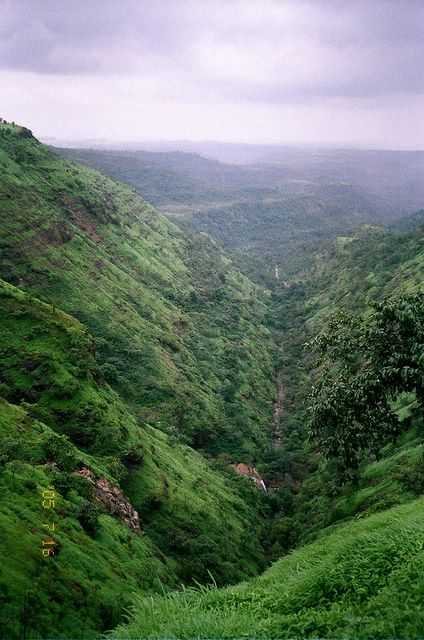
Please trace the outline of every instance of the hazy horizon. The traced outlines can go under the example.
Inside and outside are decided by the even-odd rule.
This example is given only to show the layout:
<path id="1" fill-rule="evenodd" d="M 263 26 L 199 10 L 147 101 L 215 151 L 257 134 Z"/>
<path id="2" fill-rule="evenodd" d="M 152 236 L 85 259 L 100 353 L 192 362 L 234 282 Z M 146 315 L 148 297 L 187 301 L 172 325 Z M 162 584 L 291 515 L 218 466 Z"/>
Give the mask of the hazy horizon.
<path id="1" fill-rule="evenodd" d="M 153 1 L 75 0 L 63 10 L 60 2 L 49 0 L 3 0 L 0 30 L 0 74 L 2 101 L 0 116 L 25 124 L 40 138 L 73 141 L 104 139 L 109 143 L 198 142 L 271 145 L 301 145 L 400 150 L 424 150 L 424 70 L 424 3 L 417 0 L 401 3 L 396 0 L 359 0 L 354 3 L 343 0 L 220 0 L 164 0 L 159 4 Z"/>
<path id="2" fill-rule="evenodd" d="M 327 150 L 331 151 L 374 151 L 424 153 L 424 147 L 416 148 L 405 147 L 397 148 L 362 143 L 327 142 L 323 140 L 295 142 L 273 141 L 244 142 L 239 140 L 193 139 L 168 139 L 150 138 L 130 139 L 78 138 L 69 139 L 52 136 L 40 136 L 34 130 L 33 132 L 40 141 L 51 146 L 64 147 L 69 146 L 75 148 L 97 148 L 107 150 L 134 150 L 147 151 L 156 147 L 169 147 L 177 151 L 184 151 L 184 146 L 195 146 L 209 145 L 243 147 L 272 147 L 296 149 L 315 149 L 319 151 Z"/>

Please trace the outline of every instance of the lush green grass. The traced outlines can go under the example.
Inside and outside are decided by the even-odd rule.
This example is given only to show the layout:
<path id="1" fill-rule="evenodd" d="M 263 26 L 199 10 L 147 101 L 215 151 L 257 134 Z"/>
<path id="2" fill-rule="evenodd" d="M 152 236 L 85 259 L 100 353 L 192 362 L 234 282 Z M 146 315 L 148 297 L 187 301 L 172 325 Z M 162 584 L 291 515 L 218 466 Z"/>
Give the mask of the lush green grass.
<path id="1" fill-rule="evenodd" d="M 170 442 L 167 435 L 141 422 L 105 380 L 95 358 L 94 339 L 82 324 L 69 315 L 0 280 L 1 313 L 0 318 L 1 391 L 0 407 L 0 519 L 3 534 L 0 543 L 3 559 L 0 581 L 2 604 L 1 633 L 13 639 L 25 632 L 38 636 L 56 635 L 89 638 L 118 623 L 133 591 L 141 589 L 150 593 L 181 582 L 207 578 L 210 570 L 221 584 L 255 574 L 263 565 L 260 537 L 259 502 L 254 490 L 213 471 L 205 460 L 189 447 Z M 121 521 L 98 508 L 86 482 L 71 474 L 82 466 L 88 466 L 99 476 L 121 486 L 141 515 L 143 535 L 130 531 Z M 52 514 L 58 527 L 55 537 L 60 552 L 53 558 L 43 559 L 40 548 L 47 514 L 42 507 L 41 491 L 51 485 L 57 492 L 57 508 Z"/>
<path id="2" fill-rule="evenodd" d="M 289 508 L 278 517 L 270 531 L 277 552 L 280 556 L 285 548 L 292 546 L 294 541 L 298 546 L 307 543 L 334 528 L 353 520 L 362 519 L 400 504 L 408 503 L 422 494 L 424 488 L 423 439 L 421 428 L 418 434 L 416 429 L 405 432 L 398 442 L 384 447 L 380 460 L 364 461 L 354 481 L 341 483 L 332 465 L 327 466 L 323 464 L 305 478 L 299 490 L 289 504 Z"/>
<path id="3" fill-rule="evenodd" d="M 0 516 L 2 565 L 0 570 L 1 628 L 2 637 L 46 637 L 54 634 L 66 637 L 75 634 L 82 638 L 94 638 L 100 630 L 110 628 L 120 621 L 123 609 L 129 602 L 129 591 L 141 588 L 153 591 L 159 589 L 159 579 L 168 585 L 177 584 L 172 565 L 154 546 L 147 536 L 137 535 L 116 519 L 96 508 L 87 483 L 70 474 L 71 468 L 79 462 L 88 465 L 102 477 L 110 477 L 107 462 L 90 456 L 79 450 L 45 424 L 34 419 L 23 409 L 0 400 L 0 489 L 1 493 Z M 54 557 L 42 557 L 42 541 L 54 537 L 56 553 Z M 53 508 L 43 508 L 43 490 L 52 488 L 56 494 Z M 90 508 L 92 513 L 91 528 L 84 516 Z M 55 524 L 55 532 L 49 533 L 49 527 Z"/>
<path id="4" fill-rule="evenodd" d="M 281 281 L 270 296 L 237 271 L 215 243 L 204 236 L 181 232 L 129 189 L 101 175 L 57 158 L 22 128 L 0 125 L 0 333 L 0 521 L 3 564 L 0 575 L 1 633 L 8 638 L 52 636 L 91 638 L 118 625 L 117 637 L 349 637 L 419 637 L 424 631 L 420 608 L 424 504 L 415 498 L 424 490 L 422 421 L 412 397 L 399 398 L 397 410 L 409 429 L 398 442 L 383 448 L 381 460 L 365 460 L 356 481 L 341 486 L 330 465 L 326 467 L 305 440 L 303 402 L 310 383 L 310 361 L 300 346 L 340 305 L 354 312 L 387 293 L 420 288 L 423 274 L 422 234 L 419 230 L 399 237 L 368 227 L 352 238 L 343 236 L 318 256 L 298 256 L 291 272 L 302 266 L 288 287 Z M 71 473 L 84 465 L 122 489 L 141 517 L 143 535 L 132 532 L 117 518 L 99 507 L 86 482 Z M 46 560 L 40 555 L 45 514 L 39 493 L 50 485 L 57 491 L 58 554 Z M 230 461 L 254 462 L 282 487 L 265 499 L 248 482 L 224 471 Z M 273 452 L 269 446 L 275 368 L 280 369 L 284 386 L 283 447 Z M 214 580 L 218 587 L 249 578 L 264 568 L 264 539 L 273 558 L 303 543 L 260 577 L 227 589 L 180 589 L 180 585 Z M 281 224 L 280 211 L 268 206 L 270 234 Z M 122 626 L 123 611 L 135 597 L 134 615 L 128 626 Z M 219 459 L 213 465 L 188 445 Z M 264 515 L 276 516 L 265 529 Z M 296 222 L 311 222 L 307 211 Z"/>
<path id="5" fill-rule="evenodd" d="M 424 270 L 423 237 L 421 228 L 402 234 L 370 226 L 361 228 L 351 237 L 344 236 L 312 255 L 286 287 L 280 283 L 273 290 L 268 321 L 279 346 L 275 353 L 276 365 L 280 370 L 285 389 L 284 410 L 281 425 L 284 436 L 284 447 L 270 456 L 264 471 L 283 485 L 284 505 L 283 512 L 287 518 L 289 546 L 304 535 L 306 529 L 316 529 L 327 524 L 333 510 L 334 497 L 341 491 L 340 482 L 334 480 L 335 469 L 331 469 L 328 474 L 322 473 L 316 449 L 306 443 L 307 399 L 313 380 L 320 372 L 315 371 L 308 342 L 325 327 L 330 316 L 341 309 L 354 314 L 365 312 L 373 301 L 381 301 L 384 297 L 422 289 Z M 397 481 L 393 481 L 390 500 L 387 486 L 387 507 L 400 501 L 404 498 Z M 407 420 L 412 408 L 404 404 L 398 408 L 400 417 Z M 422 419 L 414 412 L 413 419 L 405 422 L 406 429 Z M 286 547 L 280 530 L 281 547 L 276 540 L 277 553 Z M 355 493 L 357 488 L 347 487 L 346 491 Z M 318 475 L 322 475 L 322 482 L 317 482 Z M 364 484 L 364 491 L 373 491 Z M 287 491 L 290 499 L 287 503 Z"/>
<path id="6" fill-rule="evenodd" d="M 337 242 L 315 256 L 313 266 L 309 273 L 301 274 L 306 291 L 305 317 L 312 331 L 319 329 L 329 316 L 341 307 L 350 311 L 357 312 L 363 310 L 372 302 L 397 293 L 404 292 L 412 293 L 422 288 L 424 269 L 423 233 L 419 228 L 408 233 L 388 232 L 378 227 L 362 226 L 347 242 Z"/>
<path id="7" fill-rule="evenodd" d="M 238 638 L 244 637 L 267 638 L 421 638 L 424 633 L 424 615 L 421 607 L 424 594 L 424 545 L 423 540 L 424 498 L 370 517 L 363 521 L 350 523 L 283 558 L 257 579 L 227 589 L 191 590 L 165 597 L 145 598 L 138 596 L 133 606 L 133 617 L 129 624 L 119 627 L 111 636 L 115 638 Z"/>
<path id="8" fill-rule="evenodd" d="M 236 459 L 252 459 L 267 446 L 273 394 L 271 348 L 271 339 L 264 325 L 265 299 L 260 289 L 239 273 L 213 242 L 202 236 L 186 235 L 142 200 L 133 190 L 89 169 L 62 160 L 18 127 L 1 126 L 0 131 L 0 277 L 30 292 L 78 318 L 96 338 L 97 355 L 105 378 L 134 408 L 140 417 L 188 443 L 211 454 L 230 453 Z"/>
<path id="9" fill-rule="evenodd" d="M 259 254 L 275 258 L 290 240 L 298 255 L 284 258 L 290 286 L 276 282 L 268 306 L 267 322 L 281 346 L 274 351 L 274 363 L 281 373 L 284 386 L 283 449 L 267 453 L 261 468 L 269 479 L 280 481 L 281 487 L 269 500 L 277 515 L 267 530 L 267 543 L 274 558 L 297 545 L 297 549 L 260 578 L 231 589 L 175 592 L 162 598 L 137 596 L 130 625 L 118 628 L 117 637 L 189 638 L 280 637 L 340 637 L 353 638 L 421 637 L 424 633 L 420 602 L 424 586 L 416 577 L 414 562 L 419 569 L 424 563 L 420 536 L 423 504 L 415 500 L 424 487 L 422 431 L 419 418 L 408 403 L 399 404 L 399 415 L 412 430 L 398 442 L 384 449 L 380 460 L 365 460 L 356 481 L 342 485 L 331 466 L 326 469 L 310 446 L 305 445 L 304 401 L 311 382 L 309 354 L 302 351 L 302 343 L 324 326 L 329 316 L 341 307 L 353 312 L 366 309 L 371 302 L 391 293 L 416 290 L 422 286 L 423 267 L 421 231 L 400 235 L 365 225 L 352 236 L 343 235 L 310 255 L 298 249 L 307 234 L 315 239 L 350 230 L 344 218 L 324 217 L 310 215 L 311 200 L 292 202 L 285 208 L 282 203 L 250 203 L 234 204 L 204 212 L 194 223 L 234 246 L 253 245 Z M 239 255 L 238 261 L 260 277 L 264 264 Z M 404 608 L 393 609 L 392 600 L 408 600 Z M 243 368 L 243 356 L 233 362 L 235 371 Z M 201 268 L 209 258 L 203 253 L 196 263 Z M 231 449 L 231 443 L 224 441 L 223 451 Z M 269 248 L 279 242 L 278 252 Z M 216 328 L 212 328 L 211 337 L 216 338 Z M 356 221 L 365 219 L 361 212 Z"/>

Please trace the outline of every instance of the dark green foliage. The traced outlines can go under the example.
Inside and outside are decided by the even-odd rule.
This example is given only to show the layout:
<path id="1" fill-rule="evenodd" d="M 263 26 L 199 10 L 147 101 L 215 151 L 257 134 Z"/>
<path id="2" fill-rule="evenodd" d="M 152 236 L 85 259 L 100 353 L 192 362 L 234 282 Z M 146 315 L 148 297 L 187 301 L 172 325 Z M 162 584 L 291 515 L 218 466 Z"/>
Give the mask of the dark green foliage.
<path id="1" fill-rule="evenodd" d="M 18 638 L 26 624 L 33 634 L 91 637 L 108 625 L 118 623 L 132 591 L 139 588 L 151 592 L 182 580 L 205 579 L 205 565 L 224 583 L 254 574 L 264 564 L 259 529 L 252 535 L 249 524 L 258 518 L 257 504 L 240 497 L 236 487 L 227 483 L 192 449 L 169 445 L 166 436 L 140 423 L 111 388 L 101 381 L 94 356 L 81 360 L 77 344 L 91 345 L 93 339 L 77 321 L 5 283 L 1 283 L 2 305 L 0 348 L 8 351 L 2 375 L 7 377 L 10 394 L 16 401 L 31 392 L 31 402 L 23 401 L 21 408 L 0 399 L 0 482 L 2 495 L 0 514 L 3 536 L 0 546 L 4 561 L 4 572 L 0 577 L 0 589 L 9 596 L 0 628 L 10 638 Z M 97 476 L 123 488 L 140 513 L 144 535 L 137 534 L 97 505 L 91 483 L 72 472 L 88 466 Z M 40 491 L 49 486 L 57 491 L 57 509 L 51 516 L 59 526 L 57 536 L 57 556 L 47 559 L 51 564 L 40 564 L 43 527 L 46 515 L 41 505 Z M 78 389 L 57 404 L 56 377 L 72 381 L 78 375 Z M 29 375 L 34 370 L 35 353 L 46 366 L 41 384 Z M 182 531 L 185 535 L 182 551 L 173 551 L 171 541 Z M 44 614 L 30 620 L 26 614 L 28 602 Z M 233 533 L 225 545 L 218 544 L 229 526 Z M 164 487 L 158 504 L 154 504 L 157 483 Z M 91 429 L 92 439 L 82 440 L 85 424 Z M 214 542 L 213 551 L 201 543 L 207 537 Z M 45 609 L 45 602 L 57 600 L 57 607 Z M 118 442 L 111 439 L 113 433 L 120 433 Z M 12 317 L 14 331 L 7 331 Z M 114 456 L 107 454 L 113 446 Z M 189 528 L 195 520 L 196 530 Z"/>
<path id="2" fill-rule="evenodd" d="M 362 223 L 375 224 L 389 222 L 422 206 L 424 196 L 422 176 L 424 154 L 408 152 L 324 149 L 308 149 L 285 147 L 211 145 L 200 143 L 190 147 L 199 153 L 187 153 L 168 151 L 165 144 L 161 153 L 136 150 L 130 145 L 129 150 L 83 149 L 58 149 L 61 154 L 89 165 L 131 185 L 145 198 L 171 217 L 184 229 L 195 229 L 206 232 L 232 250 L 236 250 L 237 263 L 247 272 L 272 284 L 275 264 L 280 265 L 280 270 L 292 275 L 310 260 L 313 245 L 339 234 L 346 234 Z M 253 163 L 240 165 L 223 164 L 234 160 L 238 163 Z M 217 162 L 213 157 L 223 158 L 224 162 Z"/>
<path id="3" fill-rule="evenodd" d="M 101 512 L 99 508 L 96 505 L 89 501 L 84 501 L 80 506 L 77 515 L 77 519 L 86 533 L 94 538 L 99 528 L 99 516 Z"/>
<path id="4" fill-rule="evenodd" d="M 67 436 L 54 433 L 50 433 L 48 438 L 44 439 L 43 446 L 44 454 L 46 461 L 54 461 L 58 468 L 68 474 L 76 469 L 79 461 L 75 448 L 71 444 L 70 440 Z"/>
<path id="5" fill-rule="evenodd" d="M 185 220 L 180 231 L 130 190 L 92 171 L 58 159 L 22 128 L 0 125 L 0 276 L 0 384 L 0 547 L 5 567 L 0 571 L 1 633 L 12 640 L 33 635 L 92 638 L 119 625 L 117 637 L 368 637 L 386 638 L 406 628 L 410 637 L 422 636 L 421 534 L 422 502 L 397 507 L 423 493 L 423 422 L 422 409 L 423 297 L 417 294 L 423 279 L 422 232 L 392 233 L 368 227 L 330 243 L 327 239 L 361 221 L 375 218 L 375 199 L 356 185 L 327 183 L 308 167 L 316 186 L 282 183 L 279 169 L 231 168 L 179 154 L 166 169 L 158 157 L 143 178 L 164 206 L 202 207 L 191 228 Z M 86 468 L 123 494 L 140 515 L 142 534 L 136 533 L 96 500 L 94 485 L 76 472 Z M 57 554 L 46 563 L 40 555 L 44 511 L 38 498 L 45 488 L 57 492 Z M 255 464 L 270 486 L 267 496 L 227 469 L 229 464 L 242 461 Z M 272 288 L 266 291 L 241 274 L 213 240 L 192 232 L 193 225 L 211 232 L 235 249 L 236 263 Z M 313 429 L 321 451 L 307 443 L 305 398 L 314 378 Z M 259 578 L 223 590 L 214 588 L 251 578 L 265 565 L 301 545 Z M 321 361 L 314 363 L 308 342 L 317 332 Z M 345 467 L 355 465 L 355 476 L 340 483 L 340 456 Z M 123 615 L 135 595 L 134 619 L 123 628 Z M 272 419 L 272 399 L 280 399 L 282 411 Z M 386 202 L 376 213 L 389 217 L 394 205 Z M 395 599 L 409 604 L 397 613 L 391 604 Z M 280 281 L 272 277 L 276 261 L 280 266 Z M 185 592 L 167 592 L 183 583 Z M 409 295 L 385 298 L 404 289 Z M 131 171 L 129 156 L 121 171 Z M 345 312 L 327 321 L 341 307 Z M 325 465 L 322 452 L 331 456 Z"/>
<path id="6" fill-rule="evenodd" d="M 364 352 L 354 347 L 362 326 L 360 315 L 364 313 L 364 324 L 373 305 L 389 298 L 398 299 L 404 294 L 410 296 L 421 290 L 424 276 L 424 264 L 422 248 L 422 232 L 418 229 L 413 233 L 389 233 L 377 228 L 362 227 L 351 237 L 341 237 L 304 261 L 301 270 L 285 285 L 279 284 L 273 293 L 269 321 L 280 345 L 277 356 L 285 391 L 284 410 L 281 420 L 284 447 L 267 455 L 263 471 L 270 481 L 280 483 L 293 497 L 293 508 L 288 512 L 283 508 L 274 514 L 277 530 L 281 520 L 289 519 L 289 531 L 296 533 L 295 539 L 288 540 L 290 548 L 316 535 L 322 528 L 353 517 L 358 517 L 412 499 L 415 462 L 415 449 L 408 455 L 410 445 L 414 447 L 414 437 L 422 441 L 422 410 L 418 405 L 415 393 L 395 393 L 396 401 L 388 404 L 396 430 L 402 431 L 401 438 L 380 449 L 387 423 L 377 427 L 374 448 L 382 461 L 375 461 L 374 454 L 370 453 L 371 438 L 365 426 L 362 452 L 357 452 L 361 461 L 359 469 L 348 471 L 335 458 L 325 463 L 316 446 L 307 443 L 307 397 L 313 382 L 316 387 L 325 382 L 321 375 L 327 371 L 328 393 L 332 398 L 334 380 L 339 399 L 352 399 L 353 407 L 358 399 L 350 396 L 351 386 L 337 388 L 343 377 L 343 366 L 349 366 L 353 372 L 363 362 Z M 341 355 L 328 360 L 328 369 L 316 367 L 309 345 L 320 332 L 327 334 Z M 390 333 L 388 318 L 377 326 L 376 340 L 383 325 L 390 336 L 384 360 L 390 350 L 390 342 L 396 346 L 396 328 Z M 344 324 L 346 328 L 338 341 L 333 329 Z M 340 421 L 335 425 L 336 431 L 345 421 L 343 408 L 339 405 Z M 273 541 L 273 547 L 279 552 L 281 539 Z M 329 325 L 329 320 L 336 314 L 339 320 Z M 375 380 L 379 379 L 381 373 L 376 366 Z M 402 439 L 409 434 L 413 444 Z M 358 410 L 360 421 L 366 417 Z M 397 455 L 400 445 L 406 448 Z M 346 481 L 352 476 L 355 483 Z M 318 404 L 318 413 L 324 409 Z M 329 432 L 330 443 L 334 434 Z"/>
<path id="7" fill-rule="evenodd" d="M 69 348 L 80 350 L 79 364 L 82 374 L 62 379 L 51 371 L 53 364 L 34 354 L 26 361 L 27 375 L 42 385 L 54 376 L 54 389 L 46 383 L 46 395 L 54 396 L 66 422 L 66 404 L 76 393 L 83 394 L 81 378 L 96 350 L 97 364 L 96 375 L 114 387 L 137 411 L 141 418 L 188 443 L 211 454 L 230 450 L 234 458 L 251 458 L 254 451 L 266 448 L 271 411 L 272 383 L 271 339 L 264 325 L 266 299 L 262 291 L 239 273 L 219 248 L 206 237 L 185 235 L 128 188 L 95 172 L 62 160 L 32 138 L 21 137 L 13 128 L 0 136 L 0 159 L 3 163 L 0 189 L 1 237 L 0 244 L 0 277 L 79 319 L 96 339 L 90 344 L 72 345 L 69 336 Z M 87 403 L 74 426 L 73 440 L 81 446 L 111 452 L 120 445 L 120 428 L 95 435 L 91 426 L 107 409 L 100 401 L 95 405 Z M 234 366 L 242 360 L 244 370 L 235 375 Z M 25 391 L 28 403 L 34 391 L 33 386 Z M 244 391 L 248 388 L 255 390 L 248 395 Z"/>
<path id="8" fill-rule="evenodd" d="M 406 472 L 398 477 L 407 490 L 412 492 L 417 495 L 421 495 L 424 494 L 424 452 L 421 453 L 413 466 L 407 469 Z"/>
<path id="9" fill-rule="evenodd" d="M 265 448 L 272 396 L 270 337 L 264 326 L 265 306 L 262 292 L 238 272 L 218 248 L 205 238 L 187 238 L 131 191 L 98 174 L 60 160 L 30 136 L 14 127 L 0 130 L 0 226 L 0 273 L 7 281 L 0 280 L 0 417 L 1 551 L 4 562 L 0 580 L 3 602 L 0 635 L 13 639 L 26 635 L 90 638 L 118 623 L 133 591 L 151 593 L 194 578 L 209 579 L 208 569 L 223 584 L 253 575 L 265 565 L 260 531 L 263 521 L 253 487 L 247 493 L 208 464 L 202 456 L 180 442 L 188 442 L 210 452 L 219 452 L 231 442 L 232 456 L 253 457 L 257 449 Z M 90 482 L 73 474 L 84 466 L 122 491 L 141 515 L 142 534 L 131 531 L 120 518 L 97 504 Z M 46 564 L 40 553 L 44 514 L 39 493 L 48 486 L 57 491 L 57 555 Z M 244 360 L 243 376 L 232 370 L 236 357 Z M 240 431 L 236 432 L 229 418 L 240 412 Z M 229 379 L 233 387 L 227 399 L 224 389 Z M 254 380 L 255 393 L 245 394 Z"/>
<path id="10" fill-rule="evenodd" d="M 415 392 L 421 405 L 423 398 L 424 362 L 424 293 L 381 302 L 374 305 L 372 312 L 361 318 L 339 315 L 331 320 L 327 331 L 314 340 L 312 346 L 318 355 L 318 379 L 310 398 L 310 429 L 312 437 L 316 439 L 321 450 L 326 456 L 339 458 L 346 470 L 357 466 L 362 455 L 369 450 L 376 452 L 387 440 L 396 438 L 400 430 L 400 422 L 391 405 L 402 392 Z"/>

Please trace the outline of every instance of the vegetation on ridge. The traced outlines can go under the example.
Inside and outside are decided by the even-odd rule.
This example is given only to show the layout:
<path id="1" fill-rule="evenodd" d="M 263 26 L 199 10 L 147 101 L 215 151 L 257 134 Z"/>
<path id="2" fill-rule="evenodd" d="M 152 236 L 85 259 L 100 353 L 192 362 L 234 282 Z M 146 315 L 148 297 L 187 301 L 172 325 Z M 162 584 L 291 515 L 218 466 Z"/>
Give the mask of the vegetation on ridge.
<path id="1" fill-rule="evenodd" d="M 186 638 L 229 638 L 247 636 L 270 638 L 361 638 L 421 638 L 424 628 L 421 606 L 424 585 L 420 577 L 424 508 L 421 496 L 424 488 L 424 424 L 422 406 L 422 346 L 423 293 L 401 293 L 416 289 L 414 273 L 412 288 L 406 264 L 422 268 L 419 234 L 402 240 L 403 251 L 397 258 L 391 273 L 383 271 L 385 289 L 396 286 L 397 295 L 377 303 L 360 317 L 345 312 L 331 319 L 313 318 L 313 326 L 324 328 L 315 342 L 321 357 L 314 374 L 318 384 L 312 399 L 312 418 L 319 449 L 305 443 L 306 431 L 298 421 L 310 382 L 301 376 L 311 361 L 309 352 L 304 355 L 295 378 L 305 389 L 288 409 L 295 414 L 284 420 L 283 447 L 268 464 L 280 474 L 280 487 L 272 497 L 277 513 L 268 533 L 268 542 L 274 544 L 275 557 L 295 548 L 260 577 L 227 589 L 206 588 L 149 600 L 136 596 L 128 623 L 116 630 L 113 637 Z M 280 366 L 292 366 L 301 352 L 295 338 L 308 317 L 304 287 L 294 285 L 276 298 L 290 315 L 277 321 L 275 309 L 272 317 L 279 331 L 285 326 L 285 339 L 291 338 L 292 354 L 281 352 Z M 340 475 L 339 460 L 345 465 L 358 467 L 350 481 Z M 370 434 L 368 414 L 374 412 L 375 431 Z M 344 275 L 334 270 L 341 278 L 333 283 L 334 289 L 342 287 Z M 365 242 L 381 241 L 385 236 L 372 234 Z M 378 255 L 364 254 L 367 260 L 377 263 Z M 318 294 L 311 309 L 319 309 Z M 387 237 L 389 247 L 397 239 Z M 354 282 L 351 290 L 360 298 Z M 332 420 L 329 428 L 328 411 Z"/>
<path id="2" fill-rule="evenodd" d="M 223 464 L 256 455 L 256 446 L 265 446 L 272 401 L 272 360 L 268 349 L 269 333 L 260 323 L 265 308 L 259 292 L 207 238 L 187 238 L 129 190 L 97 174 L 58 159 L 35 140 L 29 131 L 9 125 L 0 125 L 0 222 L 2 233 L 0 243 L 0 351 L 2 366 L 0 373 L 0 460 L 2 551 L 4 562 L 0 571 L 1 633 L 9 638 L 58 636 L 92 638 L 118 624 L 134 590 L 151 593 L 187 582 L 208 580 L 211 572 L 219 585 L 240 580 L 264 568 L 260 495 L 247 481 L 219 471 L 186 444 L 190 443 L 212 453 L 228 452 Z M 88 481 L 74 474 L 85 467 L 123 493 L 140 514 L 142 532 L 133 531 L 115 514 L 99 505 Z M 47 516 L 55 517 L 55 556 L 44 558 L 41 554 Z M 42 505 L 42 490 L 55 491 L 55 512 L 46 512 Z M 239 412 L 239 423 L 229 421 Z"/>
<path id="3" fill-rule="evenodd" d="M 0 126 L 0 201 L 2 236 L 0 243 L 0 276 L 73 315 L 86 325 L 95 338 L 97 355 L 104 377 L 134 408 L 141 418 L 185 442 L 211 454 L 228 453 L 236 461 L 243 458 L 253 461 L 258 451 L 267 447 L 274 389 L 270 335 L 263 323 L 266 310 L 265 299 L 260 289 L 239 273 L 217 247 L 204 236 L 184 234 L 129 189 L 91 170 L 63 161 L 34 139 L 12 128 Z"/>
<path id="4" fill-rule="evenodd" d="M 365 225 L 354 233 L 338 219 L 343 236 L 290 258 L 268 292 L 256 285 L 233 266 L 242 265 L 261 280 L 267 253 L 263 248 L 254 258 L 233 254 L 233 263 L 212 239 L 175 227 L 129 189 L 95 172 L 61 160 L 36 141 L 27 129 L 0 123 L 0 277 L 0 469 L 3 566 L 0 571 L 1 632 L 9 638 L 52 636 L 94 638 L 105 631 L 116 637 L 185 638 L 249 636 L 278 638 L 423 636 L 421 579 L 424 472 L 424 418 L 422 410 L 423 296 L 423 265 L 421 214 L 389 231 Z M 269 485 L 267 496 L 229 470 L 230 462 L 255 463 Z M 47 515 L 59 526 L 52 533 L 55 554 L 43 558 Z M 256 220 L 250 231 L 257 235 L 265 228 L 279 240 L 277 219 Z M 54 510 L 45 510 L 43 491 L 54 496 Z M 260 577 L 252 577 L 265 567 L 265 560 L 279 560 Z M 98 487 L 106 487 L 115 501 L 102 500 Z M 306 409 L 309 405 L 313 439 L 308 438 Z M 141 530 L 124 514 L 139 514 Z M 279 406 L 271 419 L 277 381 Z"/>
<path id="5" fill-rule="evenodd" d="M 320 451 L 331 458 L 340 460 L 345 469 L 356 468 L 366 451 L 377 451 L 389 440 L 394 440 L 400 431 L 400 422 L 395 412 L 394 403 L 403 392 L 416 394 L 417 410 L 422 409 L 424 370 L 424 293 L 379 302 L 365 317 L 339 315 L 331 319 L 326 330 L 315 339 L 312 346 L 317 354 L 318 380 L 311 393 L 309 410 L 311 415 L 310 426 L 311 434 L 318 442 Z"/>
<path id="6" fill-rule="evenodd" d="M 0 513 L 3 535 L 0 545 L 4 559 L 0 577 L 2 604 L 1 630 L 10 638 L 20 637 L 25 629 L 41 635 L 78 633 L 80 638 L 91 638 L 99 631 L 117 624 L 133 590 L 154 591 L 166 586 L 177 586 L 179 581 L 204 580 L 213 572 L 219 584 L 255 573 L 262 564 L 256 495 L 247 487 L 242 498 L 236 482 L 223 479 L 197 454 L 189 448 L 170 443 L 166 435 L 140 422 L 104 380 L 93 353 L 94 340 L 77 320 L 0 280 L 0 353 L 2 361 L 0 471 L 2 494 Z M 123 489 L 141 516 L 143 535 L 132 531 L 116 517 L 100 509 L 87 482 L 73 473 L 85 467 Z M 53 533 L 58 548 L 53 558 L 43 558 L 41 551 L 46 532 L 44 523 L 53 517 L 58 529 Z M 52 486 L 56 494 L 55 510 L 47 513 L 42 506 L 42 490 Z M 57 604 L 46 607 L 48 600 Z"/>
<path id="7" fill-rule="evenodd" d="M 422 611 L 424 557 L 422 531 L 424 524 L 424 502 L 422 498 L 407 505 L 400 506 L 358 522 L 351 522 L 290 554 L 276 563 L 260 577 L 227 589 L 205 588 L 153 599 L 137 597 L 133 605 L 133 619 L 129 624 L 118 628 L 110 636 L 115 639 L 138 638 L 181 640 L 214 638 L 227 639 L 249 637 L 268 639 L 319 638 L 354 638 L 360 640 L 396 638 L 421 638 L 424 627 L 424 619 Z"/>

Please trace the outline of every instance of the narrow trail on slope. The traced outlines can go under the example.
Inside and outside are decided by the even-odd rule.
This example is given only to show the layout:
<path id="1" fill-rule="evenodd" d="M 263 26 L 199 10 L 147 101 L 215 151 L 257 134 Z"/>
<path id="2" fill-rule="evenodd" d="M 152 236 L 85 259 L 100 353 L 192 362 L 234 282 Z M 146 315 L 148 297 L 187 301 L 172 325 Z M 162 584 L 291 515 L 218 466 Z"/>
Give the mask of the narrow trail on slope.
<path id="1" fill-rule="evenodd" d="M 284 406 L 285 391 L 283 385 L 281 372 L 278 372 L 276 380 L 276 399 L 274 403 L 273 409 L 272 432 L 272 443 L 274 448 L 281 448 L 283 441 L 283 434 L 281 426 L 281 418 L 283 414 Z"/>

